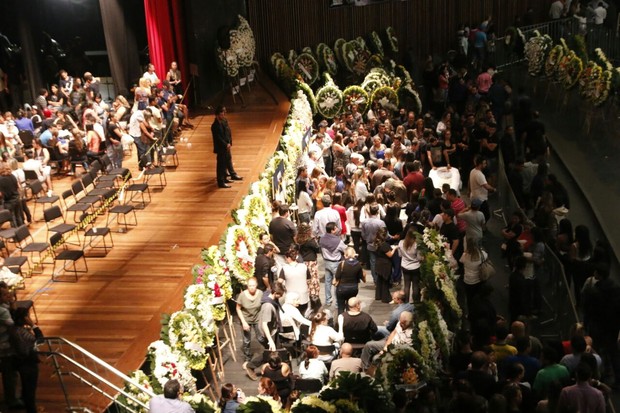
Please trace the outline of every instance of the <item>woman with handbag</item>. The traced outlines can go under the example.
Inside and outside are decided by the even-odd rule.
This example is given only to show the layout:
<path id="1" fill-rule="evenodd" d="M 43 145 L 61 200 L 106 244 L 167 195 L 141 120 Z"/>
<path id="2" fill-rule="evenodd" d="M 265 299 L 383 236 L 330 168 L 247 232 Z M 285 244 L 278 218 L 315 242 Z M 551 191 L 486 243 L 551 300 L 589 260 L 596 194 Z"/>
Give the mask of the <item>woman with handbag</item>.
<path id="1" fill-rule="evenodd" d="M 334 284 L 336 287 L 336 295 L 338 315 L 342 314 L 346 308 L 346 303 L 348 299 L 357 296 L 358 292 L 358 285 L 360 281 L 365 282 L 365 278 L 361 264 L 357 259 L 355 249 L 351 247 L 347 247 L 344 254 L 344 259 L 339 265 L 335 275 Z"/>
<path id="2" fill-rule="evenodd" d="M 486 280 L 483 280 L 481 276 L 481 268 L 482 262 L 488 258 L 488 254 L 478 246 L 474 240 L 468 239 L 466 241 L 466 248 L 463 254 L 459 260 L 464 266 L 464 274 L 463 278 L 468 306 L 468 308 L 473 301 L 473 297 L 477 295 L 480 288 Z"/>

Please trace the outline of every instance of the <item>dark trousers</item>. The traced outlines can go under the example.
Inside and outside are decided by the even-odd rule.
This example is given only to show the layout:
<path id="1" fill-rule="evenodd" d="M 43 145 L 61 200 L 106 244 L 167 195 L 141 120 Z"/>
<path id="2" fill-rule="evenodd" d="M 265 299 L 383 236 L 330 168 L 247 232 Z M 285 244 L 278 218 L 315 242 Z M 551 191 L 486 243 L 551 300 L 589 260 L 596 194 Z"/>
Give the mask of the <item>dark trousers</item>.
<path id="1" fill-rule="evenodd" d="M 376 283 L 375 300 L 380 300 L 385 303 L 389 303 L 391 301 L 390 286 L 390 275 L 383 276 L 378 274 L 377 277 Z"/>
<path id="2" fill-rule="evenodd" d="M 38 381 L 38 374 L 39 372 L 37 360 L 30 360 L 19 363 L 17 367 L 21 380 L 21 386 L 22 388 L 21 393 L 25 408 L 27 413 L 37 413 L 36 404 L 36 393 Z"/>
<path id="3" fill-rule="evenodd" d="M 346 308 L 346 303 L 348 299 L 357 296 L 358 292 L 358 284 L 340 284 L 336 289 L 336 295 L 337 307 L 338 315 L 342 314 Z"/>
<path id="4" fill-rule="evenodd" d="M 16 369 L 14 357 L 10 356 L 5 357 L 0 357 L 0 371 L 2 375 L 2 381 L 4 393 L 4 396 L 6 404 L 11 405 L 15 404 L 16 400 Z"/>
<path id="5" fill-rule="evenodd" d="M 218 185 L 224 185 L 227 175 L 234 176 L 236 175 L 232 162 L 232 157 L 230 151 L 226 151 L 224 152 L 217 152 L 216 157 L 217 162 L 216 171 L 217 181 Z"/>
<path id="6" fill-rule="evenodd" d="M 149 153 L 147 153 L 148 147 L 147 143 L 142 142 L 140 137 L 131 136 L 134 140 L 134 144 L 136 145 L 138 162 L 139 168 L 141 170 L 148 164 L 152 162 L 151 157 Z"/>
<path id="7" fill-rule="evenodd" d="M 412 302 L 420 302 L 420 269 L 410 270 L 402 268 L 402 271 L 404 283 L 405 302 L 410 302 L 410 293 L 412 293 Z"/>

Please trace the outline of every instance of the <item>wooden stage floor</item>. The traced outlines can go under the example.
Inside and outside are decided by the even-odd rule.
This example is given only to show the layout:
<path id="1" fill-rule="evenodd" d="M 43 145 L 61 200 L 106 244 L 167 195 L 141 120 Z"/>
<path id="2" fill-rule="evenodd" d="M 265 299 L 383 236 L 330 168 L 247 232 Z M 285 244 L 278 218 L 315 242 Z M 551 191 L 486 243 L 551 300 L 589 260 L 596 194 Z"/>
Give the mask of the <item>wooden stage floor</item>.
<path id="1" fill-rule="evenodd" d="M 192 281 L 190 270 L 193 265 L 200 262 L 200 250 L 217 242 L 231 218 L 230 209 L 235 208 L 262 171 L 267 160 L 276 148 L 290 105 L 287 98 L 262 74 L 260 84 L 254 83 L 250 94 L 244 87 L 245 106 L 233 104 L 230 94 L 220 98 L 213 106 L 222 103 L 228 107 L 228 118 L 233 134 L 233 158 L 235 169 L 245 180 L 233 183 L 231 189 L 217 189 L 215 177 L 215 163 L 210 127 L 214 118 L 213 111 L 191 118 L 195 128 L 183 133 L 184 140 L 176 145 L 181 163 L 178 168 L 168 168 L 166 174 L 168 184 L 165 189 L 152 191 L 152 202 L 143 210 L 137 210 L 138 224 L 125 233 L 113 232 L 115 246 L 106 257 L 88 259 L 89 272 L 81 275 L 77 283 L 50 282 L 51 265 L 47 265 L 44 272 L 26 280 L 27 289 L 18 293 L 18 299 L 34 299 L 41 329 L 46 336 L 59 336 L 73 341 L 125 373 L 138 368 L 144 360 L 147 346 L 160 337 L 160 315 L 181 309 L 183 289 Z M 39 381 L 38 402 L 48 412 L 63 411 L 63 396 L 57 379 L 51 376 L 51 370 L 43 366 Z M 37 241 L 43 241 L 46 235 L 44 223 L 38 222 L 30 227 Z M 58 194 L 69 186 L 72 176 L 54 180 L 54 192 Z M 134 175 L 138 175 L 134 152 L 131 158 L 125 157 L 124 166 L 128 166 Z M 39 207 L 36 218 L 41 219 L 42 213 Z"/>

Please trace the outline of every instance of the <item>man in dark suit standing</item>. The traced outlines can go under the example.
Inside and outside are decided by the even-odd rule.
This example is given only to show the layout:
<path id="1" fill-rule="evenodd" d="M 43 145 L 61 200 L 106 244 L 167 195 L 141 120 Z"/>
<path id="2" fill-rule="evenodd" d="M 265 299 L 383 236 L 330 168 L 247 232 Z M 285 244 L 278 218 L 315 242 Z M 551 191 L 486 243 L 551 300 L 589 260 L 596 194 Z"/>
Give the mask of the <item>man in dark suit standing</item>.
<path id="1" fill-rule="evenodd" d="M 231 131 L 226 118 L 226 108 L 222 106 L 218 106 L 215 111 L 215 119 L 211 127 L 214 146 L 214 152 L 217 156 L 217 167 L 216 172 L 218 188 L 231 188 L 228 184 L 234 181 L 241 181 L 243 178 L 237 175 L 233 168 L 231 152 L 232 140 Z M 230 180 L 227 179 L 227 174 L 230 174 Z"/>

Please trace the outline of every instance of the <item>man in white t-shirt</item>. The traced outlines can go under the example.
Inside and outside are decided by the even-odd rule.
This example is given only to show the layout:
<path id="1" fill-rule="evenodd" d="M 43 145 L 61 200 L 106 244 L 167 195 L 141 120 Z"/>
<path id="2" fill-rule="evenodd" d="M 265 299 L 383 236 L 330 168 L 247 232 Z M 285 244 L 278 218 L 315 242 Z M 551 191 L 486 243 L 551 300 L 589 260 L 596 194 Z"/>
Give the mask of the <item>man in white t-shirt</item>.
<path id="1" fill-rule="evenodd" d="M 159 85 L 160 81 L 160 80 L 155 72 L 155 66 L 151 63 L 148 64 L 147 70 L 143 75 L 142 77 L 147 79 L 151 81 L 151 86 L 155 86 Z"/>
<path id="2" fill-rule="evenodd" d="M 490 217 L 490 213 L 488 205 L 488 196 L 489 192 L 496 192 L 495 188 L 489 185 L 483 172 L 481 171 L 487 166 L 487 161 L 481 155 L 477 155 L 474 159 L 474 168 L 470 173 L 469 181 L 470 199 L 478 199 L 482 201 L 480 208 L 480 210 L 484 215 L 487 222 Z"/>
<path id="3" fill-rule="evenodd" d="M 565 0 L 557 0 L 551 4 L 549 11 L 549 17 L 554 20 L 556 20 L 562 18 L 564 14 L 565 4 Z"/>

